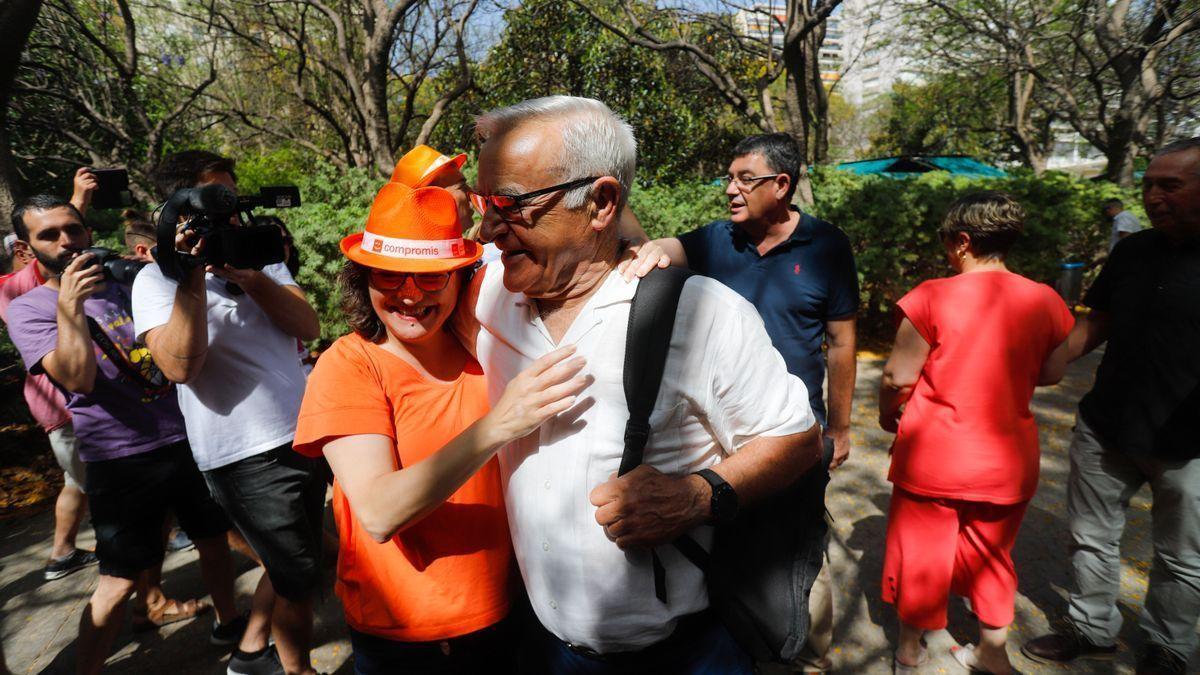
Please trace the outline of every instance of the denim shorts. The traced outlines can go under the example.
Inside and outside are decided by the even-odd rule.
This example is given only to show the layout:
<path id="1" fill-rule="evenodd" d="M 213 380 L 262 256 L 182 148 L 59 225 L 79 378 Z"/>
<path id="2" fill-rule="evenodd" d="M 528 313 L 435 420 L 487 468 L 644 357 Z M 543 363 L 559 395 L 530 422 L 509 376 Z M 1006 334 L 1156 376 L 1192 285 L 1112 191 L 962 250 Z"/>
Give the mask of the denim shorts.
<path id="1" fill-rule="evenodd" d="M 88 463 L 84 481 L 97 542 L 96 550 L 101 574 L 130 579 L 162 562 L 164 554 L 164 522 L 169 512 L 174 512 L 182 529 L 195 541 L 224 535 L 231 526 L 223 511 L 211 497 L 186 441 L 176 443 L 136 455 Z"/>
<path id="2" fill-rule="evenodd" d="M 237 526 L 261 559 L 275 591 L 287 600 L 302 601 L 311 598 L 321 582 L 323 520 L 326 486 L 320 475 L 315 461 L 293 451 L 290 443 L 203 473 L 213 496 Z"/>

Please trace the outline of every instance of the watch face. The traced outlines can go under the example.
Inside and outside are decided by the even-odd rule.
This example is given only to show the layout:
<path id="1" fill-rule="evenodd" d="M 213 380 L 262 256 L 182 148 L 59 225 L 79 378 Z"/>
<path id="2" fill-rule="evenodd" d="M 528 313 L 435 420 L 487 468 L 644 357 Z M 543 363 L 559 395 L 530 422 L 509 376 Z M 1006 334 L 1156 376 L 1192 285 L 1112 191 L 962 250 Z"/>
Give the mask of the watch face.
<path id="1" fill-rule="evenodd" d="M 736 492 L 729 484 L 722 484 L 714 491 L 712 503 L 712 509 L 714 518 L 718 521 L 727 521 L 731 520 L 736 516 L 738 508 Z"/>

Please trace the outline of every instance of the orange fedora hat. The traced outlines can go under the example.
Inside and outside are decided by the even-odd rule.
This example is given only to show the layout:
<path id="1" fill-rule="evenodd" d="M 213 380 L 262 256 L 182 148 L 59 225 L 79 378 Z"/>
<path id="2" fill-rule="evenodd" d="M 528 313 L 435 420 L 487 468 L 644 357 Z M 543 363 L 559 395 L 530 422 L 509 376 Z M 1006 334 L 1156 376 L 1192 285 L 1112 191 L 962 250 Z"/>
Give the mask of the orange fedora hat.
<path id="1" fill-rule="evenodd" d="M 449 157 L 426 145 L 417 145 L 402 157 L 395 166 L 391 180 L 408 186 L 412 188 L 418 188 L 427 185 L 434 177 L 447 168 L 461 169 L 467 159 L 466 154 L 460 154 L 454 157 Z"/>
<path id="2" fill-rule="evenodd" d="M 434 186 L 414 188 L 393 180 L 380 189 L 371 207 L 363 232 L 350 235 L 341 240 L 340 249 L 347 258 L 362 265 L 383 270 L 407 272 L 446 272 L 472 265 L 482 256 L 482 247 L 476 242 L 463 237 L 456 200 L 447 190 Z"/>

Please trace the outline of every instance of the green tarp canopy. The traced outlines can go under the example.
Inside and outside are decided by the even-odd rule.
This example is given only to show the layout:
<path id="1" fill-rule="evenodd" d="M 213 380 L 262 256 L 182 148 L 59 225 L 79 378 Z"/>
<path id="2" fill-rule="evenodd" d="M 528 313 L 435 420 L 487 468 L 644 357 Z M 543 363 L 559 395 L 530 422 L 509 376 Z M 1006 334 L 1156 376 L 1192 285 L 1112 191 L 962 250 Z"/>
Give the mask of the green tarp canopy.
<path id="1" fill-rule="evenodd" d="M 1007 176 L 1007 172 L 968 156 L 954 156 L 923 155 L 921 156 L 900 156 L 840 163 L 838 169 L 862 175 L 882 175 L 888 177 L 903 178 L 933 171 L 947 171 L 952 174 L 975 177 L 1003 178 Z"/>

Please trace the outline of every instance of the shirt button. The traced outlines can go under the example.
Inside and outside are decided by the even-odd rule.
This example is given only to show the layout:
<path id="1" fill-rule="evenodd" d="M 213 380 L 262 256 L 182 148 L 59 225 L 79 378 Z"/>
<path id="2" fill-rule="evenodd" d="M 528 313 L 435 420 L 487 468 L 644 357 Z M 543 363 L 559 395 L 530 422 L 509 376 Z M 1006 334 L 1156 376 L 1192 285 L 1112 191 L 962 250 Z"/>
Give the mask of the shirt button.
<path id="1" fill-rule="evenodd" d="M 551 482 L 547 479 L 544 483 L 545 490 L 549 490 L 551 487 Z"/>
<path id="2" fill-rule="evenodd" d="M 542 545 L 542 547 L 544 551 L 548 551 L 550 547 L 549 543 L 545 541 L 544 541 Z"/>
<path id="3" fill-rule="evenodd" d="M 552 600 L 551 600 L 549 604 L 552 609 L 556 610 L 558 609 L 558 605 L 556 601 Z"/>

